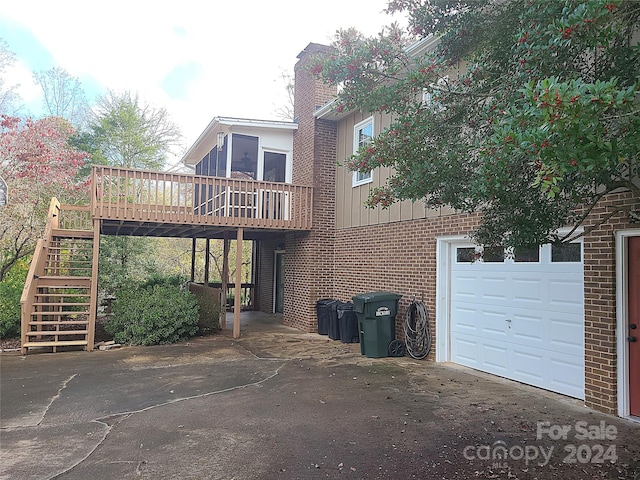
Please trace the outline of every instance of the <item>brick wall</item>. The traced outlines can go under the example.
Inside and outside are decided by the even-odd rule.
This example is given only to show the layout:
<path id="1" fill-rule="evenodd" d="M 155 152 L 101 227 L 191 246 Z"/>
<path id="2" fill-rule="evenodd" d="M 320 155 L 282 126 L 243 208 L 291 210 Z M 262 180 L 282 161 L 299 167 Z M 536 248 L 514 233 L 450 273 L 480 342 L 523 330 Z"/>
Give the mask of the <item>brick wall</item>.
<path id="1" fill-rule="evenodd" d="M 396 320 L 396 333 L 399 339 L 404 335 L 402 326 L 408 305 L 415 299 L 424 301 L 427 307 L 433 341 L 431 345 L 435 346 L 436 253 L 436 237 L 459 235 L 466 234 L 476 226 L 478 221 L 478 215 L 447 215 L 416 220 L 337 230 L 335 252 L 336 298 L 349 302 L 354 294 L 375 291 L 389 291 L 402 295 Z M 430 358 L 434 357 L 435 347 L 431 348 Z"/>
<path id="2" fill-rule="evenodd" d="M 293 164 L 293 183 L 314 186 L 313 203 L 313 230 L 300 234 L 288 234 L 285 238 L 285 279 L 284 324 L 308 331 L 317 331 L 315 304 L 319 298 L 332 298 L 334 277 L 333 262 L 333 253 L 335 234 L 336 123 L 323 120 L 316 120 L 313 114 L 320 107 L 335 97 L 336 89 L 318 82 L 304 69 L 313 54 L 327 52 L 329 47 L 310 43 L 305 50 L 298 56 L 299 60 L 295 67 L 295 106 L 294 115 L 298 123 L 298 130 L 294 133 Z"/>
<path id="3" fill-rule="evenodd" d="M 616 331 L 616 266 L 615 231 L 637 227 L 629 223 L 626 215 L 618 213 L 605 224 L 585 235 L 584 242 L 585 328 L 585 402 L 588 407 L 610 413 L 617 413 L 617 364 Z M 631 195 L 625 194 L 614 194 L 609 196 L 594 209 L 585 223 L 585 231 L 596 224 L 598 220 L 612 211 L 615 205 L 632 205 Z"/>
<path id="4" fill-rule="evenodd" d="M 466 235 L 478 225 L 479 215 L 453 215 L 335 230 L 336 124 L 315 119 L 312 112 L 334 97 L 335 91 L 317 83 L 305 73 L 304 68 L 308 53 L 320 52 L 327 47 L 311 44 L 300 56 L 296 69 L 295 96 L 295 115 L 300 124 L 294 138 L 294 183 L 314 185 L 313 230 L 305 234 L 286 234 L 285 301 L 285 324 L 309 331 L 316 331 L 315 302 L 321 298 L 335 298 L 348 302 L 354 294 L 379 290 L 392 291 L 402 295 L 396 325 L 397 335 L 403 335 L 401 325 L 408 305 L 413 298 L 423 298 L 427 306 L 433 338 L 431 359 L 435 353 L 436 237 Z M 616 387 L 616 278 L 615 231 L 632 227 L 623 214 L 616 214 L 605 224 L 588 232 L 584 237 L 585 389 L 585 402 L 588 407 L 614 414 L 617 408 Z M 614 205 L 631 204 L 630 195 L 615 194 L 609 196 L 593 210 L 584 225 L 587 230 L 610 211 Z"/>

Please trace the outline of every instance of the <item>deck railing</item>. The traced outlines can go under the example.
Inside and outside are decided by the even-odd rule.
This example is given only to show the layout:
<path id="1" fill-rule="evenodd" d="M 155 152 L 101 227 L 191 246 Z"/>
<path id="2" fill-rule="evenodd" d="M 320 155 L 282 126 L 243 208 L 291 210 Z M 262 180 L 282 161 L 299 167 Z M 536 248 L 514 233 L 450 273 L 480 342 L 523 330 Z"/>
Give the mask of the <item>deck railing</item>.
<path id="1" fill-rule="evenodd" d="M 44 233 L 42 238 L 38 240 L 34 252 L 21 297 L 21 344 L 24 345 L 27 340 L 26 333 L 28 331 L 29 321 L 32 309 L 37 286 L 35 280 L 39 277 L 44 275 L 48 251 L 52 237 L 52 230 L 59 228 L 60 208 L 60 203 L 56 198 L 52 198 L 48 212 Z"/>
<path id="2" fill-rule="evenodd" d="M 307 230 L 312 226 L 312 187 L 281 183 L 147 171 L 112 167 L 94 166 L 92 183 L 93 193 L 93 214 L 95 218 L 107 219 L 202 225 L 231 226 L 240 227 Z"/>
<path id="3" fill-rule="evenodd" d="M 93 225 L 91 215 L 91 207 L 87 205 L 70 205 L 62 204 L 60 207 L 60 216 L 58 222 L 60 228 L 70 230 L 87 230 L 89 231 L 93 229 Z"/>

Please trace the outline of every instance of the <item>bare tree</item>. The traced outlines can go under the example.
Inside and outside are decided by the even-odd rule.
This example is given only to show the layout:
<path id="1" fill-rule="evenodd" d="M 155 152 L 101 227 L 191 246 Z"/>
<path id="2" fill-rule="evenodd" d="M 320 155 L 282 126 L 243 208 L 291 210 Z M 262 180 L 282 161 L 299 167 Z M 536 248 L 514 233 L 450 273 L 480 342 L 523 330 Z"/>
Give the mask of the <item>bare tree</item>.
<path id="1" fill-rule="evenodd" d="M 16 114 L 19 109 L 20 98 L 17 92 L 18 85 L 7 85 L 5 76 L 6 70 L 12 66 L 15 62 L 15 54 L 9 50 L 8 45 L 5 40 L 0 39 L 0 114 L 9 115 L 11 116 Z"/>
<path id="2" fill-rule="evenodd" d="M 64 118 L 77 128 L 83 125 L 87 117 L 88 107 L 84 91 L 79 79 L 69 74 L 64 68 L 57 67 L 48 70 L 34 73 L 34 80 L 42 89 L 44 96 L 43 103 L 45 115 L 60 117 Z"/>
<path id="3" fill-rule="evenodd" d="M 274 113 L 279 118 L 283 120 L 294 121 L 294 79 L 292 74 L 284 70 L 281 70 L 280 79 L 284 83 L 287 95 L 287 99 L 285 103 L 277 107 Z"/>

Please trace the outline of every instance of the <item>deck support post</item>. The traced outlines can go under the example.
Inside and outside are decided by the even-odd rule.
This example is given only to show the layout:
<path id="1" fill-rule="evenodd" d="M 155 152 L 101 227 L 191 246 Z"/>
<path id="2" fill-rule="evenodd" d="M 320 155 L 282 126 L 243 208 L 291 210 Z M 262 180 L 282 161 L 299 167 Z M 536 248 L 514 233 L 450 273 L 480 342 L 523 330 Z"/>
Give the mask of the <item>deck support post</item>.
<path id="1" fill-rule="evenodd" d="M 100 238 L 100 220 L 95 218 L 93 220 L 93 237 L 92 260 L 91 282 L 89 303 L 90 303 L 88 331 L 86 351 L 93 351 L 95 338 L 95 329 L 98 304 L 98 278 L 99 260 Z"/>
<path id="2" fill-rule="evenodd" d="M 192 241 L 191 262 L 191 269 L 190 282 L 195 282 L 195 277 L 196 255 L 196 245 L 197 239 L 193 237 Z"/>
<path id="3" fill-rule="evenodd" d="M 242 280 L 242 260 L 243 228 L 238 228 L 237 233 L 236 258 L 235 290 L 234 301 L 234 314 L 233 337 L 236 339 L 240 337 L 241 290 Z"/>
<path id="4" fill-rule="evenodd" d="M 224 234 L 223 247 L 223 262 L 221 284 L 221 297 L 220 329 L 226 329 L 227 294 L 229 275 L 229 261 L 230 241 L 228 237 L 228 234 L 225 230 Z"/>
<path id="5" fill-rule="evenodd" d="M 205 259 L 204 274 L 204 278 L 203 283 L 205 287 L 209 287 L 209 280 L 210 258 L 210 239 L 208 238 L 206 239 L 205 248 Z"/>

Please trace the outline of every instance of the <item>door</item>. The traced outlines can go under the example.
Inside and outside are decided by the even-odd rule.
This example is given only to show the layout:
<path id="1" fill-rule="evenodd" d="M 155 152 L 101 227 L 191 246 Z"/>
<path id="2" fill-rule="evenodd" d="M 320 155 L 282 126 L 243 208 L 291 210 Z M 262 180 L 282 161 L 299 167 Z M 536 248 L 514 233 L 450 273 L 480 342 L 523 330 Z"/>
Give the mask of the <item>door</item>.
<path id="1" fill-rule="evenodd" d="M 629 386 L 630 414 L 636 416 L 640 417 L 640 237 L 630 237 L 628 242 L 628 290 L 627 294 L 628 302 L 628 330 L 627 332 L 629 344 Z"/>
<path id="2" fill-rule="evenodd" d="M 275 313 L 283 313 L 284 306 L 284 260 L 285 256 L 284 252 L 275 252 L 275 288 L 274 309 Z"/>
<path id="3" fill-rule="evenodd" d="M 503 252 L 485 253 L 482 260 L 476 260 L 476 248 L 471 245 L 454 245 L 450 261 L 450 334 L 451 360 L 466 366 L 574 397 L 584 399 L 584 328 L 583 269 L 581 243 L 558 247 L 547 245 L 533 251 L 516 253 L 515 258 L 504 258 Z"/>

